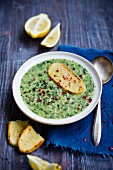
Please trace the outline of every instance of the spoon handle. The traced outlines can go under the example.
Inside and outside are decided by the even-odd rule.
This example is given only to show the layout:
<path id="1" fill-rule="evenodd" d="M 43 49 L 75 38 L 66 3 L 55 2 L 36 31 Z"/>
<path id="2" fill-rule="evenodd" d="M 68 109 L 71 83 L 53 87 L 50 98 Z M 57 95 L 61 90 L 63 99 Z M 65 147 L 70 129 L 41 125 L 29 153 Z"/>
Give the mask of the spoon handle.
<path id="1" fill-rule="evenodd" d="M 97 109 L 96 112 L 94 120 L 93 129 L 92 138 L 93 136 L 93 141 L 95 146 L 98 146 L 99 143 L 101 138 L 101 100 L 100 98 L 96 108 Z"/>

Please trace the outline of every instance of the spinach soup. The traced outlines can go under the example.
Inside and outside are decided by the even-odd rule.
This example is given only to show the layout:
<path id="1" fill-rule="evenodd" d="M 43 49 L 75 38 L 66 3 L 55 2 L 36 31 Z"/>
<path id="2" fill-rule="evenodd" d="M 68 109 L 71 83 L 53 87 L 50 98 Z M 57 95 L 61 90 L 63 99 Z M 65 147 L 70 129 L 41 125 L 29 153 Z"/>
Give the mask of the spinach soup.
<path id="1" fill-rule="evenodd" d="M 30 69 L 28 71 L 23 77 L 21 81 L 20 88 L 21 95 L 24 102 L 30 110 L 39 116 L 50 119 L 60 119 L 70 117 L 76 115 L 74 114 L 78 114 L 86 108 L 92 101 L 94 93 L 94 83 L 92 78 L 89 72 L 81 65 L 75 62 L 69 60 L 63 59 L 51 59 L 53 60 L 48 60 L 37 64 Z M 85 85 L 85 92 L 81 94 L 76 95 L 71 93 L 64 90 L 59 86 L 50 78 L 48 74 L 48 70 L 52 63 L 62 63 L 64 64 L 70 69 L 79 77 L 82 79 Z"/>

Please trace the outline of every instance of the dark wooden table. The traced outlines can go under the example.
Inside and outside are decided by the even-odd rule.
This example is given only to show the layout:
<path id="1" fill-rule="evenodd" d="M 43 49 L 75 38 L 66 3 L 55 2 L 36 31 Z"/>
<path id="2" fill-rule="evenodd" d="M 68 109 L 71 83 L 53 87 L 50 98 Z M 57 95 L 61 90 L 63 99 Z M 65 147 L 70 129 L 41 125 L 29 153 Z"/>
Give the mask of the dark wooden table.
<path id="1" fill-rule="evenodd" d="M 0 0 L 0 81 L 0 147 L 0 170 L 29 170 L 31 169 L 27 161 L 26 155 L 19 152 L 18 149 L 9 145 L 7 138 L 7 125 L 8 121 L 20 119 L 23 120 L 29 119 L 19 110 L 13 98 L 12 91 L 12 84 L 13 78 L 16 72 L 21 65 L 27 60 L 33 56 L 43 52 L 58 50 L 56 45 L 53 49 L 48 49 L 40 46 L 41 39 L 32 40 L 25 32 L 23 28 L 25 21 L 30 17 L 38 14 L 43 12 L 48 14 L 52 22 L 52 28 L 59 22 L 61 22 L 61 36 L 59 44 L 68 44 L 80 47 L 102 49 L 113 49 L 113 0 L 8 0 Z M 57 162 L 61 164 L 64 170 L 109 170 L 113 169 L 113 158 L 109 156 L 104 157 L 97 155 L 92 155 L 77 153 L 72 153 L 69 151 L 61 151 L 60 148 L 54 148 L 52 147 L 48 148 L 42 147 L 33 153 L 36 155 L 51 162 Z M 30 119 L 30 124 L 40 133 L 45 137 L 47 133 L 46 130 L 46 125 L 41 124 L 34 121 Z"/>

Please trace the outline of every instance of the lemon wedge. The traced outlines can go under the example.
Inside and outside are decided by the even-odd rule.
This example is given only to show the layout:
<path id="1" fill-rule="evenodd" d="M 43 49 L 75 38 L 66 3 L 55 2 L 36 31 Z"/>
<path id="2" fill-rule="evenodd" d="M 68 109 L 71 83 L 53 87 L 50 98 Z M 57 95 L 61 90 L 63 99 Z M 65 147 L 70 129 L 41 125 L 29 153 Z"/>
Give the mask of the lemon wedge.
<path id="1" fill-rule="evenodd" d="M 49 19 L 47 14 L 42 14 L 44 13 L 40 14 L 36 16 L 29 18 L 26 22 L 24 26 L 26 33 L 32 37 L 33 38 L 41 38 L 45 36 L 49 31 L 51 27 L 51 20 Z"/>
<path id="2" fill-rule="evenodd" d="M 58 23 L 50 32 L 44 39 L 41 43 L 41 45 L 46 47 L 50 47 L 50 48 L 55 46 L 58 42 L 60 38 L 60 23 Z"/>
<path id="3" fill-rule="evenodd" d="M 27 155 L 28 160 L 30 165 L 33 170 L 61 170 L 61 166 L 55 163 L 49 163 L 49 162 L 42 159 L 36 156 L 31 155 Z"/>

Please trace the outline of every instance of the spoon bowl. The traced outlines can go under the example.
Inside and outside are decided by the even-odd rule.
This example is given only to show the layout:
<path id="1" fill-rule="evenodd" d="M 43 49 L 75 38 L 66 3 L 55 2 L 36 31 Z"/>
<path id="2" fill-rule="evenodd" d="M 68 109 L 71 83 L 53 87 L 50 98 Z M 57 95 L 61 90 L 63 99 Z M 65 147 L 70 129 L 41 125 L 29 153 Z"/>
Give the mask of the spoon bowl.
<path id="1" fill-rule="evenodd" d="M 113 73 L 113 68 L 112 61 L 106 57 L 104 56 L 98 56 L 100 57 L 96 57 L 92 62 L 92 63 L 97 71 L 101 79 L 103 84 L 108 82 L 111 78 Z"/>

